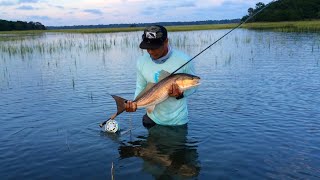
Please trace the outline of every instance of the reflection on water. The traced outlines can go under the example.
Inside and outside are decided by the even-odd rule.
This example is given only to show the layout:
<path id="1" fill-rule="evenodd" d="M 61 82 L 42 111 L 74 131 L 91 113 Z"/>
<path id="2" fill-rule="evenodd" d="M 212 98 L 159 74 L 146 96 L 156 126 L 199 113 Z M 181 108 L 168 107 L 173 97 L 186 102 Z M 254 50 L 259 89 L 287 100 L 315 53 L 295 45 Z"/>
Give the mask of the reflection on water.
<path id="1" fill-rule="evenodd" d="M 133 141 L 120 145 L 119 150 L 120 157 L 123 158 L 138 157 L 144 160 L 143 171 L 147 172 L 156 178 L 163 178 L 167 179 L 172 176 L 193 177 L 199 176 L 200 168 L 200 164 L 198 159 L 197 146 L 193 144 L 188 143 L 187 135 L 189 126 L 185 125 L 173 127 L 156 125 L 148 130 L 148 137 L 141 137 L 140 136 L 141 140 Z"/>
<path id="2" fill-rule="evenodd" d="M 320 121 L 319 100 L 320 94 L 320 33 L 286 33 L 237 29 L 209 49 L 194 60 L 197 75 L 203 80 L 197 92 L 189 98 L 189 120 L 188 127 L 173 128 L 157 126 L 148 130 L 141 125 L 141 118 L 146 113 L 143 109 L 133 113 L 124 113 L 117 117 L 123 133 L 132 127 L 128 121 L 132 119 L 133 130 L 130 134 L 101 134 L 98 125 L 116 111 L 116 106 L 110 94 L 118 95 L 127 99 L 132 99 L 135 87 L 135 64 L 138 57 L 146 52 L 138 48 L 142 32 L 87 34 L 46 33 L 32 36 L 0 37 L 0 179 L 110 179 L 110 164 L 114 162 L 116 179 L 148 179 L 157 178 L 232 179 L 320 179 Z M 209 30 L 207 31 L 173 32 L 168 35 L 171 46 L 184 51 L 192 57 L 229 30 Z M 62 128 L 66 133 L 61 133 Z"/>

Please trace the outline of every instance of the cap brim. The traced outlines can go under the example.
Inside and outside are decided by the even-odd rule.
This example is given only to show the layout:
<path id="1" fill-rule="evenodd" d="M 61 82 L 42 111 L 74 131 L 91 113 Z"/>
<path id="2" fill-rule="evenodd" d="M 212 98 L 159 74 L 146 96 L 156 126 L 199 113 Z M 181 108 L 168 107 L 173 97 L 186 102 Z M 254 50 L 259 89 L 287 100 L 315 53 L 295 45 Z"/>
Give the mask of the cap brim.
<path id="1" fill-rule="evenodd" d="M 143 41 L 142 41 L 139 46 L 141 49 L 156 49 L 160 48 L 163 44 L 164 43 L 150 43 Z"/>

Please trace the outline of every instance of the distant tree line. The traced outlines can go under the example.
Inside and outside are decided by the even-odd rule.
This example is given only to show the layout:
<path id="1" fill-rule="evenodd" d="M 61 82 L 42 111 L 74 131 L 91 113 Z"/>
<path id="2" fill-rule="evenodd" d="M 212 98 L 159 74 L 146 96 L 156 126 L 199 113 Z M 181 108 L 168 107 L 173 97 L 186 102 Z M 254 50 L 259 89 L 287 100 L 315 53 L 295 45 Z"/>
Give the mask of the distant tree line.
<path id="1" fill-rule="evenodd" d="M 316 19 L 320 19 L 320 0 L 278 0 L 268 5 L 270 6 L 268 7 L 251 19 L 249 22 L 265 22 L 288 21 L 309 20 Z M 244 16 L 241 20 L 243 21 L 260 10 L 266 6 L 264 3 L 260 2 L 256 4 L 255 8 L 249 8 L 248 11 L 248 15 Z"/>
<path id="2" fill-rule="evenodd" d="M 144 27 L 155 24 L 160 24 L 164 26 L 169 26 L 188 25 L 194 25 L 213 24 L 222 24 L 235 23 L 239 23 L 240 21 L 240 19 L 232 19 L 228 20 L 211 20 L 201 21 L 181 22 L 167 22 L 147 23 L 143 23 L 123 24 L 118 24 L 98 25 L 85 25 L 65 26 L 49 26 L 46 28 L 51 29 L 78 29 L 97 28 L 113 28 L 132 27 Z"/>
<path id="3" fill-rule="evenodd" d="M 15 21 L 17 22 L 12 21 L 2 20 L 0 18 L 0 31 L 4 31 L 21 30 L 44 30 L 47 28 L 39 22 L 35 22 L 29 21 L 31 22 Z"/>

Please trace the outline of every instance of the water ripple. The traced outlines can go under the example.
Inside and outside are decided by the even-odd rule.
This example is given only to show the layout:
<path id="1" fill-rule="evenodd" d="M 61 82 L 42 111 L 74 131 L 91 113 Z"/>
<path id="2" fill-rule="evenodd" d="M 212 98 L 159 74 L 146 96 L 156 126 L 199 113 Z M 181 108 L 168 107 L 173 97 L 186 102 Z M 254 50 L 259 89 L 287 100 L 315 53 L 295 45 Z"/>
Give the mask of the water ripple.
<path id="1" fill-rule="evenodd" d="M 5 179 L 103 179 L 111 177 L 110 168 L 114 162 L 115 179 L 125 179 L 129 176 L 141 179 L 164 178 L 181 179 L 185 178 L 204 179 L 319 179 L 320 149 L 320 116 L 319 105 L 320 87 L 319 45 L 319 33 L 285 33 L 243 30 L 238 29 L 197 58 L 194 62 L 197 73 L 201 78 L 202 82 L 197 92 L 188 99 L 189 121 L 187 129 L 162 127 L 148 130 L 142 126 L 141 118 L 146 111 L 140 110 L 134 113 L 123 113 L 117 119 L 124 134 L 109 134 L 101 132 L 97 125 L 116 111 L 116 105 L 110 94 L 116 94 L 132 100 L 135 87 L 135 66 L 136 58 L 144 53 L 137 47 L 142 32 L 104 34 L 78 34 L 46 33 L 36 37 L 30 37 L 0 42 L 0 64 L 0 120 L 1 124 L 0 133 L 0 176 Z M 228 30 L 215 30 L 213 31 L 173 32 L 170 37 L 171 45 L 193 56 Z"/>

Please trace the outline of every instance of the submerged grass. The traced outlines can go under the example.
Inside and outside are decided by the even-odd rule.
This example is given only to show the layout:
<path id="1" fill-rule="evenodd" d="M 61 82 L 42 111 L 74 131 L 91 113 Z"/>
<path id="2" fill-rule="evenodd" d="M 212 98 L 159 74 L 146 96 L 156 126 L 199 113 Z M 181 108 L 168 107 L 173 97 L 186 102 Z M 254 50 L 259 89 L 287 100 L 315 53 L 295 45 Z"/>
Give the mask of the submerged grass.
<path id="1" fill-rule="evenodd" d="M 47 32 L 56 32 L 73 33 L 109 33 L 120 32 L 124 32 L 139 31 L 145 29 L 142 27 L 129 27 L 127 28 L 99 28 L 81 29 L 70 29 L 52 30 L 47 30 Z"/>
<path id="2" fill-rule="evenodd" d="M 30 34 L 28 35 L 43 33 L 47 31 L 48 30 L 21 30 L 17 31 L 0 31 L 0 34 L 17 34 L 15 35 L 23 34 L 21 35 Z"/>

